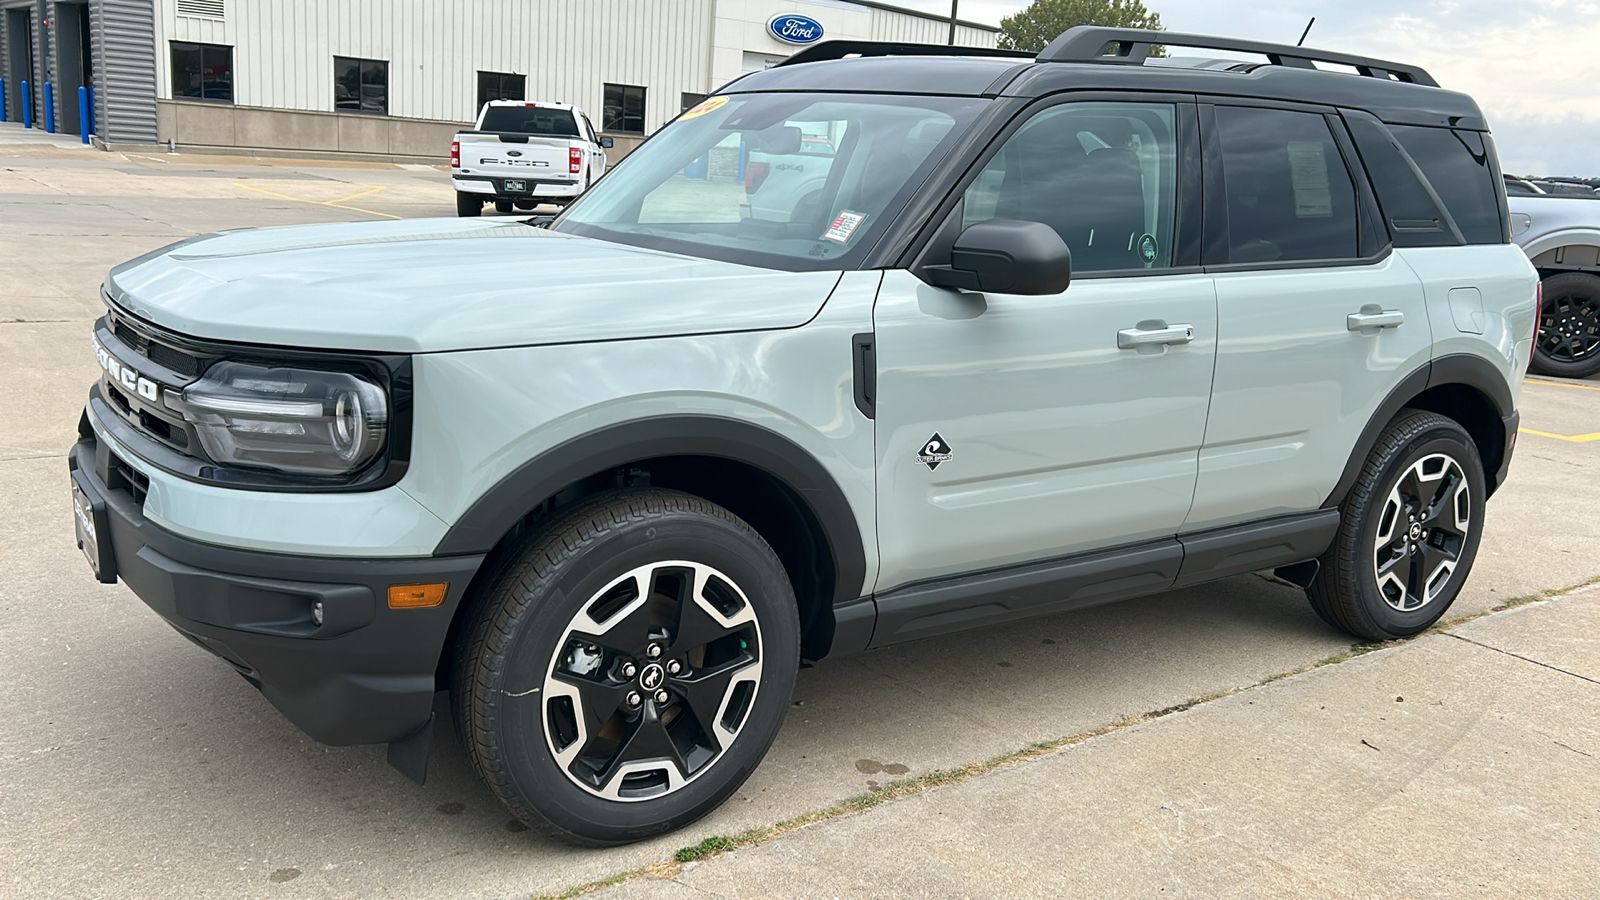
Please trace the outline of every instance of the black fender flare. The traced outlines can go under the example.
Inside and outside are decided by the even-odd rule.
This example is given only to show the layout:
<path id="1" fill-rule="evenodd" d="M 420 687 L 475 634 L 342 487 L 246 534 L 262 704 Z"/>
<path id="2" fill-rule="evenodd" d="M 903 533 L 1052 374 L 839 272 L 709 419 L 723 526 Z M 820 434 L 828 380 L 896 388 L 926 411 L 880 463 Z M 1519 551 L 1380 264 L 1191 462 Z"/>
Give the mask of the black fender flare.
<path id="1" fill-rule="evenodd" d="M 1461 384 L 1474 389 L 1486 397 L 1503 423 L 1515 415 L 1511 389 L 1504 376 L 1494 365 L 1484 358 L 1468 354 L 1452 354 L 1435 359 L 1415 370 L 1401 381 L 1380 404 L 1361 434 L 1334 489 L 1323 503 L 1323 508 L 1335 508 L 1340 506 L 1358 478 L 1361 470 L 1383 430 L 1403 408 L 1428 389 L 1450 384 Z M 1496 473 L 1491 470 L 1488 474 L 1491 492 L 1498 486 L 1493 483 Z"/>
<path id="2" fill-rule="evenodd" d="M 863 540 L 852 509 L 841 487 L 815 457 L 778 433 L 747 422 L 713 416 L 687 415 L 645 418 L 609 426 L 559 444 L 522 464 L 477 499 L 446 533 L 434 551 L 435 557 L 488 553 L 521 518 L 566 487 L 591 476 L 651 458 L 678 456 L 699 456 L 726 459 L 758 468 L 787 486 L 818 521 L 833 559 L 835 579 L 834 603 L 841 603 L 860 597 L 867 573 Z"/>

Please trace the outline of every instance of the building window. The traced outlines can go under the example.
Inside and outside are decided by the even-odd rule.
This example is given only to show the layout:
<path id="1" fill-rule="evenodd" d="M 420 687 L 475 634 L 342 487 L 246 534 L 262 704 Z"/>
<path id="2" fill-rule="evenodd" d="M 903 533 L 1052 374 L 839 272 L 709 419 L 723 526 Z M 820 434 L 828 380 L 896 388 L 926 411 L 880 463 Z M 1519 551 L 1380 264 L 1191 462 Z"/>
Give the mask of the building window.
<path id="1" fill-rule="evenodd" d="M 172 94 L 174 99 L 197 100 L 230 103 L 234 101 L 232 86 L 232 46 L 181 42 L 171 42 Z"/>
<path id="2" fill-rule="evenodd" d="M 387 61 L 340 57 L 334 58 L 334 81 L 335 109 L 341 111 L 388 115 L 388 100 Z"/>
<path id="3" fill-rule="evenodd" d="M 477 75 L 477 109 L 481 111 L 484 105 L 495 100 L 510 100 L 521 101 L 525 100 L 525 75 L 479 71 Z"/>
<path id="4" fill-rule="evenodd" d="M 611 84 L 604 84 L 603 130 L 616 133 L 645 134 L 645 87 Z"/>
<path id="5" fill-rule="evenodd" d="M 687 92 L 682 92 L 681 96 L 680 113 L 685 112 L 702 102 L 708 95 L 699 93 Z"/>

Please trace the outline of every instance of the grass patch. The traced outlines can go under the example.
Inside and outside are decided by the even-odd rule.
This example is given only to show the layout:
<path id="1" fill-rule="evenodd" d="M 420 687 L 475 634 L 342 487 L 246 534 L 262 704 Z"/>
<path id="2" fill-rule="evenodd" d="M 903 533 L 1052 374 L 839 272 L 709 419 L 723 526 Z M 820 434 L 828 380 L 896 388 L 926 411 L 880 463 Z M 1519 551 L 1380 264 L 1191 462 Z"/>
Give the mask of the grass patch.
<path id="1" fill-rule="evenodd" d="M 731 836 L 715 835 L 675 852 L 671 862 L 658 863 L 570 889 L 564 893 L 540 895 L 533 900 L 566 900 L 642 876 L 675 878 L 682 864 L 705 860 L 741 848 L 756 845 L 816 823 L 868 810 L 880 805 L 937 788 L 964 782 L 981 775 L 1058 753 L 1096 737 L 1157 720 L 1258 687 L 1329 666 L 1340 664 L 1370 653 L 1408 643 L 1412 638 L 1394 641 L 1353 643 L 1345 650 L 1299 668 L 1268 676 L 1252 684 L 1202 695 L 1165 708 L 1123 717 L 1107 725 L 1066 737 L 1032 743 L 1023 748 L 983 761 L 893 781 L 865 794 L 851 796 L 835 804 L 766 826 L 759 826 Z M 1512 598 L 1489 609 L 1440 622 L 1417 637 L 1444 631 L 1489 615 L 1600 586 L 1600 576 L 1579 584 Z"/>

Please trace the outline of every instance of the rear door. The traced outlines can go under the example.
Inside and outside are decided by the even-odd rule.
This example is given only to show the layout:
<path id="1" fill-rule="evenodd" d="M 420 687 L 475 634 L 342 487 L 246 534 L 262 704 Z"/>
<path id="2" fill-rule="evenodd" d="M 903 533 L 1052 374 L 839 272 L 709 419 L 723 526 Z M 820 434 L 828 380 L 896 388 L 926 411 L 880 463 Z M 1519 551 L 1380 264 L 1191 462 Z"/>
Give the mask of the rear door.
<path id="1" fill-rule="evenodd" d="M 1186 532 L 1318 508 L 1334 490 L 1367 422 L 1398 382 L 1430 360 L 1431 332 L 1421 282 L 1405 261 L 1393 254 L 1352 145 L 1332 110 L 1288 105 L 1258 106 L 1216 104 L 1199 108 L 1206 167 L 1206 262 L 1217 291 L 1218 345 L 1215 376 L 1193 507 L 1183 527 Z"/>
<path id="2" fill-rule="evenodd" d="M 1027 116 L 979 168 L 952 214 L 961 228 L 995 217 L 1039 221 L 1054 227 L 1074 254 L 1071 287 L 1054 297 L 967 292 L 928 286 L 903 269 L 887 270 L 875 310 L 880 573 L 878 592 L 921 581 L 1175 535 L 1190 506 L 1209 399 L 1215 343 L 1215 299 L 1210 279 L 1198 267 L 1198 151 L 1192 105 L 1179 98 L 1102 96 L 1098 99 L 1054 104 Z M 879 604 L 879 643 L 944 631 L 974 617 L 994 619 L 1043 611 L 1014 596 L 994 608 L 940 611 L 895 608 L 886 597 Z M 1168 558 L 1122 588 L 1157 589 L 1178 549 L 1173 541 Z"/>

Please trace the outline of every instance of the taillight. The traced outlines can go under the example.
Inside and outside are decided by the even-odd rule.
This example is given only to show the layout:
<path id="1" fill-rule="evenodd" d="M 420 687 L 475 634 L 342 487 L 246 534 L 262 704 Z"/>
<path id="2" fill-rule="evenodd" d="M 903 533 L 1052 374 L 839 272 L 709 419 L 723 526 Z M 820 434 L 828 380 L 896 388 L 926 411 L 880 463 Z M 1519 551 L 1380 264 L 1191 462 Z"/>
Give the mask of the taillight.
<path id="1" fill-rule="evenodd" d="M 460 161 L 460 148 L 459 141 L 452 141 L 450 157 L 452 168 L 459 168 L 461 164 Z"/>
<path id="2" fill-rule="evenodd" d="M 572 173 L 578 173 L 582 170 L 583 152 L 580 148 L 569 148 L 569 171 Z"/>
<path id="3" fill-rule="evenodd" d="M 753 193 L 758 191 L 770 173 L 770 164 L 765 162 L 751 162 L 746 165 L 745 180 L 745 188 L 747 193 Z"/>

